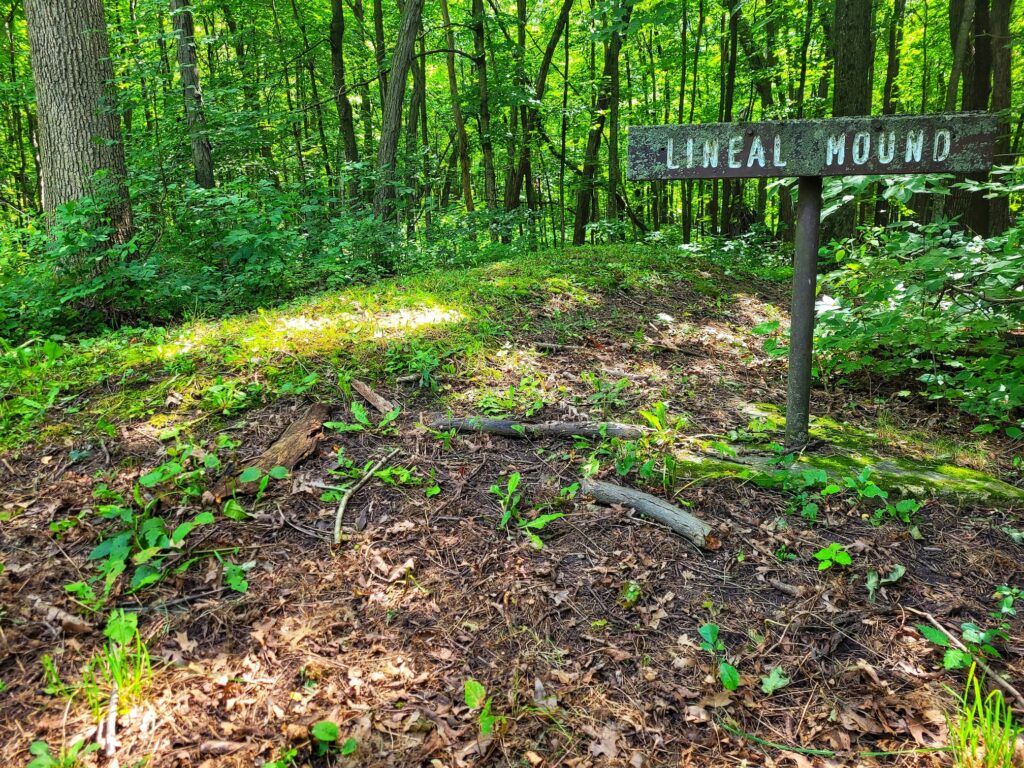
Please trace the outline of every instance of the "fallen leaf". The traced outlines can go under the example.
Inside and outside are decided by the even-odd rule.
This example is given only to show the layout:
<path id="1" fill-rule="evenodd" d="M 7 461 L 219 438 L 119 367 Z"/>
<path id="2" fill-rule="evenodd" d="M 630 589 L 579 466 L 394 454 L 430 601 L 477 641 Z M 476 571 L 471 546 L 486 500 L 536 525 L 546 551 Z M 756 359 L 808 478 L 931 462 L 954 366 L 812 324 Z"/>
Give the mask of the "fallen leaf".
<path id="1" fill-rule="evenodd" d="M 604 756 L 614 759 L 618 753 L 617 742 L 620 734 L 613 726 L 606 724 L 595 734 L 595 740 L 590 743 L 589 750 L 592 756 Z"/>

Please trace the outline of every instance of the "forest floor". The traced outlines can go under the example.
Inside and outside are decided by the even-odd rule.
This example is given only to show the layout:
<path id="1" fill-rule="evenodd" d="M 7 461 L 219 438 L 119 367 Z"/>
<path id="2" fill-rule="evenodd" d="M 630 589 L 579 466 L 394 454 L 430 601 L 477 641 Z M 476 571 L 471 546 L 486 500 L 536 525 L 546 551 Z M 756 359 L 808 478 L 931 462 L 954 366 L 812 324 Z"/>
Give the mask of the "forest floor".
<path id="1" fill-rule="evenodd" d="M 479 268 L 436 273 L 313 298 L 248 316 L 116 335 L 5 358 L 0 473 L 0 763 L 25 765 L 32 742 L 45 741 L 54 757 L 80 739 L 93 744 L 113 712 L 118 744 L 112 760 L 92 751 L 81 764 L 140 766 L 360 765 L 685 766 L 938 765 L 967 673 L 946 670 L 927 615 L 960 639 L 964 623 L 984 632 L 1007 622 L 1005 638 L 991 635 L 990 667 L 1008 681 L 1024 679 L 1022 620 L 997 606 L 998 586 L 1024 587 L 1021 504 L 954 493 L 912 498 L 909 524 L 888 516 L 868 477 L 834 478 L 840 492 L 803 480 L 703 476 L 677 452 L 723 457 L 776 439 L 777 425 L 750 408 L 785 402 L 785 360 L 764 343 L 784 324 L 787 286 L 768 271 L 740 271 L 682 250 L 625 247 L 532 255 Z M 959 465 L 1019 483 L 1008 441 L 970 433 L 973 423 L 954 410 L 897 395 L 908 383 L 862 381 L 817 387 L 813 413 L 872 436 L 865 454 Z M 538 420 L 610 420 L 655 426 L 642 440 L 525 439 L 427 429 L 432 413 Z M 598 506 L 573 487 L 585 472 L 667 498 L 710 524 L 721 546 L 706 551 L 626 508 Z M 248 468 L 314 402 L 332 413 L 309 454 L 290 471 L 267 474 L 261 494 L 212 499 L 219 480 Z M 340 496 L 374 461 L 387 462 L 346 504 L 341 546 L 331 540 Z M 138 613 L 138 636 L 121 646 L 106 618 L 116 607 Z M 352 392 L 358 378 L 402 409 L 391 422 Z M 822 571 L 816 554 L 835 542 L 849 557 Z M 467 707 L 467 680 L 483 685 L 490 708 Z M 740 672 L 735 691 L 718 676 L 723 659 Z M 499 497 L 517 472 L 519 504 Z M 699 647 L 717 626 L 718 650 Z M 136 671 L 145 646 L 152 672 Z M 518 526 L 560 512 L 541 528 Z"/>

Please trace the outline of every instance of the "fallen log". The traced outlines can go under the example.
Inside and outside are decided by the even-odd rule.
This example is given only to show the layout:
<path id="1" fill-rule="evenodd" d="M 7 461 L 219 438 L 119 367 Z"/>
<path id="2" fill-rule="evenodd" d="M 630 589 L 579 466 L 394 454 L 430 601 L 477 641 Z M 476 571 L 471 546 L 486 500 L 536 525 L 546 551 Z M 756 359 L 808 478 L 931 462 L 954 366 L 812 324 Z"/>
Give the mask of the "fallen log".
<path id="1" fill-rule="evenodd" d="M 601 504 L 610 506 L 615 505 L 630 508 L 662 524 L 700 548 L 710 550 L 718 549 L 722 542 L 713 534 L 711 526 L 689 513 L 655 496 L 634 489 L 584 477 L 580 485 L 581 491 Z"/>
<path id="2" fill-rule="evenodd" d="M 245 468 L 258 467 L 264 474 L 276 466 L 284 466 L 290 471 L 300 462 L 311 454 L 321 438 L 321 430 L 324 422 L 329 418 L 330 412 L 328 406 L 321 404 L 313 404 L 297 419 L 290 424 L 276 441 L 264 452 L 247 463 Z M 222 480 L 211 493 L 217 502 L 234 494 L 255 494 L 258 488 L 258 481 L 242 483 L 236 475 Z"/>
<path id="3" fill-rule="evenodd" d="M 514 438 L 530 438 L 547 437 L 570 438 L 576 436 L 594 439 L 605 437 L 628 439 L 638 439 L 650 433 L 650 429 L 641 426 L 611 422 L 563 422 L 521 423 L 509 420 L 486 419 L 479 417 L 439 418 L 431 419 L 427 425 L 432 429 L 439 430 L 455 429 L 459 431 L 478 432 Z"/>

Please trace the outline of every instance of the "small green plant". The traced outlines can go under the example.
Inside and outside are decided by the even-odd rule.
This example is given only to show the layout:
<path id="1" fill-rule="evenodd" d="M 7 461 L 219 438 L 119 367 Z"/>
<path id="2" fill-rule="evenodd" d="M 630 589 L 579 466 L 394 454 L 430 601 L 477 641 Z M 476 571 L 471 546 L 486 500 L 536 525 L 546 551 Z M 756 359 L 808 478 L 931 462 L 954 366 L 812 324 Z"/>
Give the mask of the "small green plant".
<path id="1" fill-rule="evenodd" d="M 886 518 L 894 519 L 908 525 L 912 524 L 914 517 L 923 506 L 923 503 L 915 499 L 909 498 L 898 500 L 895 504 L 887 502 L 884 507 L 875 511 L 872 516 L 871 520 L 874 525 L 881 525 Z"/>
<path id="2" fill-rule="evenodd" d="M 789 685 L 791 680 L 785 673 L 781 667 L 774 667 L 768 675 L 761 677 L 761 689 L 766 695 L 770 695 L 779 690 Z"/>
<path id="3" fill-rule="evenodd" d="M 995 627 L 984 629 L 973 623 L 969 622 L 961 624 L 961 639 L 963 648 L 955 646 L 946 633 L 930 625 L 920 624 L 915 625 L 922 636 L 937 646 L 944 649 L 943 666 L 946 670 L 967 669 L 974 664 L 976 657 L 986 658 L 997 658 L 1001 656 L 994 644 L 1008 640 L 1009 625 L 1004 622 Z"/>
<path id="4" fill-rule="evenodd" d="M 834 542 L 814 553 L 814 557 L 818 562 L 818 570 L 826 570 L 832 568 L 833 566 L 846 567 L 852 564 L 852 557 L 843 546 Z"/>
<path id="5" fill-rule="evenodd" d="M 519 508 L 522 498 L 517 491 L 521 481 L 521 475 L 518 471 L 508 477 L 504 488 L 497 484 L 493 484 L 490 488 L 490 492 L 498 497 L 502 514 L 498 527 L 504 529 L 513 518 L 518 520 L 520 516 Z"/>
<path id="6" fill-rule="evenodd" d="M 350 404 L 350 408 L 354 421 L 350 423 L 346 422 L 326 422 L 323 426 L 341 432 L 347 432 L 376 431 L 384 435 L 394 432 L 393 422 L 401 415 L 401 408 L 397 406 L 383 416 L 375 426 L 368 413 L 362 404 L 354 400 Z"/>
<path id="7" fill-rule="evenodd" d="M 717 624 L 708 623 L 701 626 L 698 631 L 702 640 L 699 644 L 700 648 L 714 657 L 718 664 L 718 672 L 721 683 L 728 691 L 735 691 L 740 685 L 740 676 L 738 670 L 726 660 L 726 647 L 724 643 L 719 637 L 719 628 Z"/>
<path id="8" fill-rule="evenodd" d="M 906 572 L 906 568 L 902 565 L 898 564 L 893 567 L 889 573 L 883 576 L 880 572 L 874 569 L 869 569 L 866 576 L 865 585 L 868 592 L 870 602 L 874 602 L 877 590 L 883 585 L 896 583 L 902 579 Z"/>
<path id="9" fill-rule="evenodd" d="M 298 755 L 298 750 L 294 748 L 281 748 L 278 752 L 278 757 L 271 761 L 264 763 L 263 768 L 292 768 L 295 764 L 296 759 Z"/>
<path id="10" fill-rule="evenodd" d="M 976 675 L 976 667 L 972 664 L 969 672 L 965 689 L 959 701 L 959 708 L 953 716 L 947 716 L 950 750 L 953 754 L 954 768 L 1013 768 L 1018 738 L 1024 731 L 1014 718 L 1012 708 L 1005 702 L 1002 692 L 995 688 L 985 696 L 982 685 Z"/>
<path id="11" fill-rule="evenodd" d="M 238 382 L 234 380 L 225 381 L 221 377 L 217 377 L 212 385 L 206 388 L 202 399 L 205 406 L 210 410 L 219 412 L 225 415 L 229 415 L 245 408 L 249 395 L 240 387 Z"/>
<path id="12" fill-rule="evenodd" d="M 622 396 L 625 391 L 631 387 L 630 379 L 622 378 L 613 381 L 607 378 L 603 373 L 586 371 L 581 374 L 581 379 L 592 391 L 585 399 L 585 404 L 599 409 L 604 417 L 611 412 L 626 407 L 627 403 Z"/>
<path id="13" fill-rule="evenodd" d="M 35 757 L 26 765 L 26 768 L 78 768 L 82 763 L 83 758 L 99 749 L 99 745 L 95 741 L 87 743 L 84 739 L 79 739 L 67 747 L 60 750 L 57 755 L 53 755 L 48 744 L 43 741 L 34 741 L 29 748 L 29 753 Z"/>
<path id="14" fill-rule="evenodd" d="M 994 596 L 997 600 L 998 613 L 992 615 L 997 618 L 1006 617 L 1011 617 L 1017 614 L 1015 603 L 1024 600 L 1024 590 L 1019 588 L 1002 585 L 996 588 Z"/>
<path id="15" fill-rule="evenodd" d="M 467 707 L 474 711 L 478 711 L 478 725 L 482 736 L 488 736 L 499 726 L 505 722 L 504 716 L 496 715 L 492 713 L 492 697 L 487 697 L 485 686 L 478 681 L 472 678 L 465 681 L 464 686 L 464 701 Z"/>
<path id="16" fill-rule="evenodd" d="M 268 487 L 271 480 L 283 480 L 287 478 L 289 474 L 288 469 L 282 466 L 275 466 L 265 473 L 260 467 L 252 466 L 245 469 L 238 477 L 238 482 L 247 484 L 252 483 L 257 483 L 257 491 L 255 499 L 257 503 L 262 499 Z"/>
<path id="17" fill-rule="evenodd" d="M 490 487 L 490 492 L 498 497 L 502 513 L 498 528 L 508 530 L 509 522 L 514 522 L 517 530 L 525 534 L 533 546 L 538 549 L 543 549 L 543 540 L 539 537 L 538 532 L 543 530 L 548 524 L 565 516 L 562 512 L 545 513 L 532 518 L 525 517 L 522 512 L 521 505 L 522 499 L 521 494 L 517 493 L 521 480 L 521 474 L 516 472 L 508 477 L 505 487 L 495 484 Z"/>

